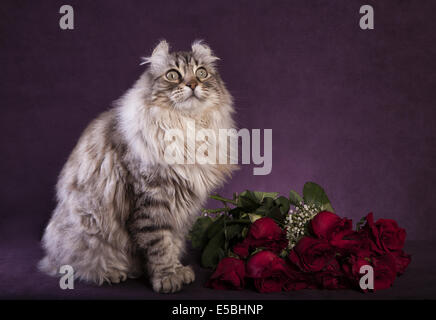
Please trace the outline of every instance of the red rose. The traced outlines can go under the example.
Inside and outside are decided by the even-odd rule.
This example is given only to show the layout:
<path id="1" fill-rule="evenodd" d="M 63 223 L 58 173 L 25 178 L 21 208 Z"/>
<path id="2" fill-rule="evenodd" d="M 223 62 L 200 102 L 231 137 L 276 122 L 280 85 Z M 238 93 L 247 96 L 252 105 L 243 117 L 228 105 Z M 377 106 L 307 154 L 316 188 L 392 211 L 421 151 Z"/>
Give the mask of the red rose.
<path id="1" fill-rule="evenodd" d="M 372 249 L 374 245 L 365 233 L 358 232 L 354 231 L 351 231 L 344 234 L 335 236 L 330 242 L 331 245 L 338 249 L 338 252 L 343 256 L 354 255 L 360 257 L 370 257 L 374 254 Z"/>
<path id="2" fill-rule="evenodd" d="M 310 237 L 304 237 L 298 242 L 289 255 L 289 260 L 300 268 L 300 270 L 307 272 L 317 272 L 322 270 L 331 260 L 335 258 L 335 249 L 325 240 L 317 239 Z"/>
<path id="3" fill-rule="evenodd" d="M 397 274 L 400 275 L 404 273 L 406 271 L 405 270 L 411 261 L 411 257 L 410 255 L 405 253 L 403 250 L 401 250 L 397 251 L 391 252 L 392 256 L 394 259 L 396 264 Z"/>
<path id="4" fill-rule="evenodd" d="M 371 260 L 374 270 L 374 289 L 379 290 L 386 289 L 392 286 L 396 277 L 397 272 L 396 267 L 396 263 L 392 255 L 387 254 L 387 255 L 372 258 Z"/>
<path id="5" fill-rule="evenodd" d="M 354 256 L 350 256 L 342 265 L 343 270 L 347 277 L 355 286 L 360 288 L 360 279 L 365 275 L 360 273 L 360 268 L 365 265 L 369 265 L 373 267 L 374 283 L 374 290 L 379 290 L 389 288 L 393 283 L 395 279 L 397 273 L 396 268 L 395 261 L 392 255 L 388 254 L 382 256 L 374 257 L 370 258 L 365 258 Z"/>
<path id="6" fill-rule="evenodd" d="M 286 291 L 294 291 L 303 289 L 308 288 L 315 288 L 314 284 L 313 283 L 313 276 L 310 274 L 301 272 L 293 266 L 289 266 L 288 269 L 287 279 L 283 285 L 283 290 Z"/>
<path id="7" fill-rule="evenodd" d="M 312 219 L 310 224 L 313 232 L 316 237 L 329 240 L 335 237 L 340 237 L 347 233 L 352 231 L 352 221 L 345 218 L 341 218 L 335 214 L 327 211 L 323 211 L 319 213 Z"/>
<path id="8" fill-rule="evenodd" d="M 233 247 L 233 252 L 242 258 L 246 258 L 249 254 L 249 249 L 260 248 L 264 248 L 268 250 L 278 254 L 287 247 L 288 241 L 286 238 L 286 234 L 277 224 L 274 220 L 268 217 L 264 217 L 255 221 L 251 226 L 248 233 L 246 238 L 242 242 L 238 244 Z"/>
<path id="9" fill-rule="evenodd" d="M 244 261 L 231 257 L 226 257 L 221 260 L 218 265 L 215 271 L 207 283 L 206 286 L 210 288 L 222 290 L 231 289 L 236 289 L 238 290 L 244 288 L 245 266 Z"/>
<path id="10" fill-rule="evenodd" d="M 250 247 L 251 248 L 257 248 L 262 247 L 268 249 L 268 250 L 278 254 L 287 247 L 288 242 L 285 231 L 280 228 L 274 220 L 268 217 L 264 217 L 255 221 L 251 226 L 248 233 L 246 240 Z"/>
<path id="11" fill-rule="evenodd" d="M 389 219 L 380 219 L 374 224 L 373 218 L 373 214 L 369 213 L 366 218 L 366 223 L 362 230 L 362 231 L 367 233 L 369 238 L 374 241 L 378 249 L 382 250 L 386 252 L 401 250 L 403 248 L 406 236 L 406 231 L 398 226 L 397 222 L 393 220 Z"/>
<path id="12" fill-rule="evenodd" d="M 325 267 L 323 271 L 315 273 L 314 277 L 316 282 L 320 288 L 325 289 L 341 289 L 346 288 L 346 279 L 344 274 L 338 261 L 334 259 L 329 262 Z"/>
<path id="13" fill-rule="evenodd" d="M 253 278 L 256 289 L 260 292 L 276 292 L 281 291 L 288 277 L 290 271 L 285 261 L 272 252 L 270 251 L 261 251 L 252 256 L 248 261 L 246 267 L 246 273 L 247 277 Z"/>
<path id="14" fill-rule="evenodd" d="M 365 265 L 371 265 L 369 261 L 371 260 L 369 259 L 361 256 L 351 255 L 342 260 L 342 265 L 341 263 L 342 271 L 343 269 L 345 275 L 355 287 L 359 288 L 359 281 L 363 274 L 360 274 L 360 268 Z"/>
<path id="15" fill-rule="evenodd" d="M 356 232 L 352 230 L 352 223 L 351 219 L 341 218 L 332 212 L 324 211 L 319 213 L 311 220 L 310 224 L 313 234 L 318 238 L 327 240 L 342 256 L 346 256 L 352 254 L 364 257 L 371 255 L 371 243 L 366 234 Z"/>
<path id="16" fill-rule="evenodd" d="M 319 213 L 311 220 L 311 225 L 313 233 L 318 237 L 323 238 L 329 238 L 330 235 L 333 229 L 338 225 L 341 220 L 341 218 L 335 214 L 327 211 L 323 211 Z"/>
<path id="17" fill-rule="evenodd" d="M 246 258 L 249 254 L 249 251 L 250 247 L 248 241 L 247 242 L 245 238 L 244 241 L 235 245 L 233 248 L 233 252 L 242 258 Z"/>
<path id="18" fill-rule="evenodd" d="M 277 224 L 274 220 L 268 217 L 264 217 L 256 220 L 251 226 L 248 235 L 248 237 L 259 240 L 277 240 L 281 238 L 283 231 Z"/>

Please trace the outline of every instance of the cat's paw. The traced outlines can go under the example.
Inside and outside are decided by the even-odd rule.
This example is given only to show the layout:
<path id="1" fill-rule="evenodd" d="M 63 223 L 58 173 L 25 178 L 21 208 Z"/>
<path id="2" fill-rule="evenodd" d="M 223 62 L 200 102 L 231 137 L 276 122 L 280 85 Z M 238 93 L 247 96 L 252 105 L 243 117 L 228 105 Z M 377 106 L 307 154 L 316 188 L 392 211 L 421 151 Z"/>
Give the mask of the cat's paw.
<path id="1" fill-rule="evenodd" d="M 191 266 L 187 265 L 189 266 L 181 266 L 176 268 L 176 273 L 180 274 L 182 276 L 184 285 L 185 284 L 189 284 L 195 281 L 195 274 Z"/>
<path id="2" fill-rule="evenodd" d="M 195 279 L 195 275 L 193 269 L 189 266 L 181 266 L 175 268 L 174 272 L 163 274 L 157 274 L 151 277 L 151 281 L 154 292 L 165 293 L 174 293 L 181 290 L 184 284 L 188 284 L 192 283 Z"/>
<path id="3" fill-rule="evenodd" d="M 105 279 L 109 284 L 118 283 L 125 281 L 127 278 L 127 273 L 119 270 L 114 270 L 116 269 L 112 270 L 105 275 Z"/>
<path id="4" fill-rule="evenodd" d="M 154 291 L 160 293 L 174 293 L 181 290 L 184 282 L 182 275 L 174 272 L 165 274 L 158 275 L 154 275 L 151 279 L 151 283 Z"/>
<path id="5" fill-rule="evenodd" d="M 191 266 L 185 266 L 178 264 L 169 269 L 169 272 L 155 272 L 150 278 L 151 283 L 154 291 L 160 293 L 174 293 L 181 290 L 183 286 L 192 283 L 195 279 L 195 274 Z"/>

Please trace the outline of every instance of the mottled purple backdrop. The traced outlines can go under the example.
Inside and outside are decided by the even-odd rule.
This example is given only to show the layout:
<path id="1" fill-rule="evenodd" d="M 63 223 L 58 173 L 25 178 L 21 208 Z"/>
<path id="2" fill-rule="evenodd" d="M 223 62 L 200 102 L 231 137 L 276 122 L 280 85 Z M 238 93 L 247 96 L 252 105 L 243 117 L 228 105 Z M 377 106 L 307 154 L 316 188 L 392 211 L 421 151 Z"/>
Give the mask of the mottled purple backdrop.
<path id="1" fill-rule="evenodd" d="M 436 223 L 435 183 L 436 177 L 436 99 L 435 76 L 436 56 L 435 21 L 436 3 L 432 1 L 263 1 L 102 1 L 3 1 L 0 5 L 0 78 L 1 201 L 0 242 L 4 245 L 24 239 L 38 241 L 54 206 L 54 187 L 58 173 L 85 126 L 133 84 L 144 69 L 139 64 L 141 56 L 148 55 L 159 39 L 166 38 L 174 49 L 187 50 L 194 39 L 205 39 L 220 58 L 220 71 L 235 99 L 239 128 L 273 128 L 273 170 L 269 176 L 252 176 L 252 165 L 244 166 L 220 192 L 225 195 L 248 188 L 288 194 L 290 187 L 300 191 L 305 181 L 316 181 L 325 187 L 337 212 L 355 220 L 373 210 L 376 217 L 395 218 L 407 230 L 409 239 L 436 239 L 433 229 Z M 58 25 L 60 5 L 68 3 L 75 8 L 75 31 L 61 31 Z M 359 7 L 364 4 L 373 4 L 375 11 L 375 30 L 365 32 L 359 28 Z"/>

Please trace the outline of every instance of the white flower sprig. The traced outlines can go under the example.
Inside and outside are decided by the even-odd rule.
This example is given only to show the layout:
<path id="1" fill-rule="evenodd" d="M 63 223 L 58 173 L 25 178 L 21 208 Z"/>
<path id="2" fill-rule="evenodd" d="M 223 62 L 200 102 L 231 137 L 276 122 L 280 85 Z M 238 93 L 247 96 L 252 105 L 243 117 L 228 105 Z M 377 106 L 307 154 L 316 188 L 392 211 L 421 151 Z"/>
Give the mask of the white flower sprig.
<path id="1" fill-rule="evenodd" d="M 287 217 L 286 216 L 285 226 L 287 234 L 287 239 L 289 240 L 288 247 L 290 250 L 297 244 L 300 239 L 308 234 L 308 226 L 310 221 L 321 211 L 320 207 L 314 204 L 309 205 L 302 202 L 301 201 L 299 205 L 295 206 L 295 210 L 290 210 Z"/>

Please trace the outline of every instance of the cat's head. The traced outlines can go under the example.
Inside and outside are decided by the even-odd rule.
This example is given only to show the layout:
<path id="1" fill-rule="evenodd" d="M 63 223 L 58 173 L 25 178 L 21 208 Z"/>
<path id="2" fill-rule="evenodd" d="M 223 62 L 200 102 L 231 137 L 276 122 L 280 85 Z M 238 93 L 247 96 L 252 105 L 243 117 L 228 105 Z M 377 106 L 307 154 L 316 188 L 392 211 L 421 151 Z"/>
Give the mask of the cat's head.
<path id="1" fill-rule="evenodd" d="M 163 39 L 155 48 L 151 56 L 144 58 L 144 64 L 149 64 L 149 68 L 147 72 L 151 75 L 151 101 L 157 105 L 168 106 L 180 110 L 191 111 L 212 106 L 218 106 L 228 102 L 228 94 L 218 73 L 215 63 L 218 59 L 213 53 L 209 46 L 200 41 L 193 42 L 190 52 L 170 52 L 168 43 Z"/>

